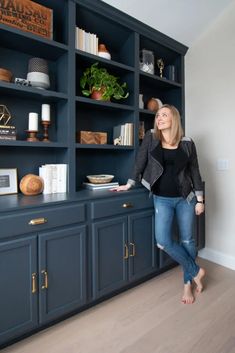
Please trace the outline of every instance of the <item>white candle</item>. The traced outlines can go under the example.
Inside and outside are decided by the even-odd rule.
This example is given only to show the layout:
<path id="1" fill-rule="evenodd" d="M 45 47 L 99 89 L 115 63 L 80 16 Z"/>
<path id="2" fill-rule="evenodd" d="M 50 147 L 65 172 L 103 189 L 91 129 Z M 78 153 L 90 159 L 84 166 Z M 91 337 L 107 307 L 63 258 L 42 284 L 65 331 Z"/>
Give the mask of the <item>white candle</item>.
<path id="1" fill-rule="evenodd" d="M 38 131 L 38 114 L 36 113 L 30 112 L 29 115 L 28 126 L 28 130 L 31 131 Z"/>
<path id="2" fill-rule="evenodd" d="M 42 104 L 41 111 L 41 120 L 44 121 L 50 121 L 50 105 L 48 104 Z"/>

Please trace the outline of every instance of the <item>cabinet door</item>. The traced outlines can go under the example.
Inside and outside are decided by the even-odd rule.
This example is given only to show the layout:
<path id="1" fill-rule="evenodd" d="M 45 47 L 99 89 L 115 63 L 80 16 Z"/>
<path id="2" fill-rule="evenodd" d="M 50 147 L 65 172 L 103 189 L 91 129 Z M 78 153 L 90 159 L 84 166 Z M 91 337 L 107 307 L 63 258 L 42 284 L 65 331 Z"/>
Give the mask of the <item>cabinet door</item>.
<path id="1" fill-rule="evenodd" d="M 86 254 L 86 230 L 85 226 L 77 226 L 73 227 L 69 227 L 49 232 L 39 234 L 39 282 L 40 290 L 39 294 L 40 302 L 39 300 L 40 307 L 39 311 L 40 315 L 40 323 L 59 317 L 79 307 L 85 303 L 86 299 L 86 268 L 85 264 Z"/>
<path id="2" fill-rule="evenodd" d="M 36 271 L 37 273 L 36 236 L 31 236 L 31 237 L 0 243 L 0 345 L 5 342 L 26 332 L 37 326 L 38 322 L 38 313 L 37 309 L 38 305 L 37 286 Z"/>
<path id="3" fill-rule="evenodd" d="M 129 280 L 136 280 L 152 272 L 156 269 L 155 266 L 155 255 L 156 253 L 155 248 L 154 225 L 154 214 L 152 210 L 148 211 L 139 212 L 133 215 L 129 216 L 129 244 L 128 242 L 129 250 Z"/>
<path id="4" fill-rule="evenodd" d="M 127 217 L 120 217 L 122 218 L 117 218 L 106 221 L 95 222 L 92 227 L 92 274 L 93 272 L 92 285 L 93 299 L 98 298 L 124 286 L 127 282 L 127 267 L 128 255 L 127 232 Z"/>

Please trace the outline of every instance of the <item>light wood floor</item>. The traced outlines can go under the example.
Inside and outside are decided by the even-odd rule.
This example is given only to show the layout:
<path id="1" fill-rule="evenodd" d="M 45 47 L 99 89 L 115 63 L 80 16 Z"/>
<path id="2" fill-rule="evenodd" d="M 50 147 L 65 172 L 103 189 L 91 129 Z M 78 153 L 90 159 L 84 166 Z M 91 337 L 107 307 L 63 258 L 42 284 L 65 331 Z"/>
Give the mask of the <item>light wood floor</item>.
<path id="1" fill-rule="evenodd" d="M 204 260 L 200 259 L 199 263 L 207 269 L 206 291 L 196 296 L 196 302 L 192 305 L 185 305 L 180 303 L 182 285 L 180 268 L 178 267 L 151 280 L 75 316 L 52 327 L 2 350 L 2 353 L 142 353 L 235 353 L 235 272 Z"/>

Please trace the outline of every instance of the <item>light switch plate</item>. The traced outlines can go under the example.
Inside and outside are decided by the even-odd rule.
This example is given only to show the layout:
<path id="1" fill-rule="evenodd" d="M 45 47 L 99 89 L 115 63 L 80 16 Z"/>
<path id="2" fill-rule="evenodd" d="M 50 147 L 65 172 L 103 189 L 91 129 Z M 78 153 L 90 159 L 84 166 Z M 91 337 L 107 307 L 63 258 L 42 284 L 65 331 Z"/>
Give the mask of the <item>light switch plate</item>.
<path id="1" fill-rule="evenodd" d="M 217 170 L 220 171 L 224 171 L 229 169 L 229 163 L 228 159 L 217 159 Z"/>

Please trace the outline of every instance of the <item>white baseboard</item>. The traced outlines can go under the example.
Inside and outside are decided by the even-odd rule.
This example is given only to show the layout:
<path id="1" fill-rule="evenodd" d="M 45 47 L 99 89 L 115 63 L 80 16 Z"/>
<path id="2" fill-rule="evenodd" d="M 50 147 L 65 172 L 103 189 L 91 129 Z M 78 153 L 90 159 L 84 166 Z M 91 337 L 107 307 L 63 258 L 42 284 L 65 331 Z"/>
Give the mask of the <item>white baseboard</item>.
<path id="1" fill-rule="evenodd" d="M 213 250 L 209 248 L 205 248 L 201 250 L 200 249 L 198 256 L 205 259 L 223 266 L 233 270 L 235 270 L 235 257 L 228 255 L 225 254 L 218 251 Z"/>

